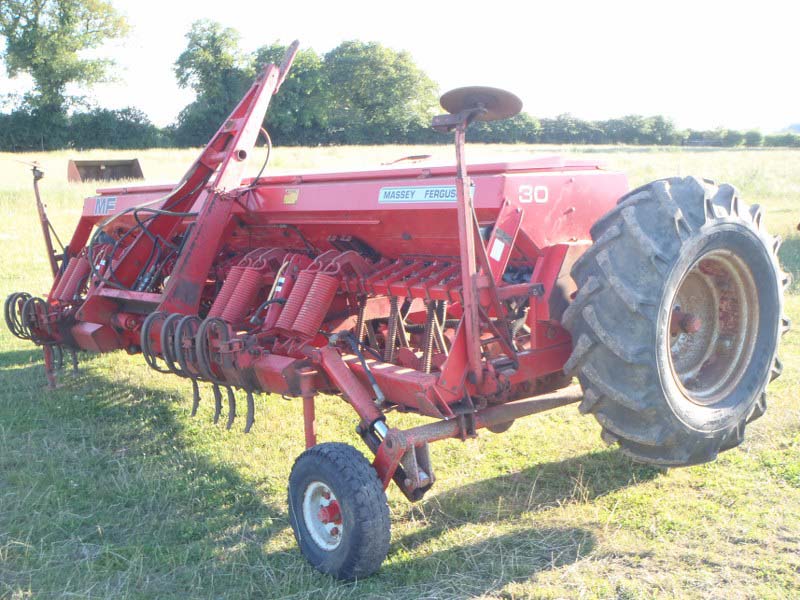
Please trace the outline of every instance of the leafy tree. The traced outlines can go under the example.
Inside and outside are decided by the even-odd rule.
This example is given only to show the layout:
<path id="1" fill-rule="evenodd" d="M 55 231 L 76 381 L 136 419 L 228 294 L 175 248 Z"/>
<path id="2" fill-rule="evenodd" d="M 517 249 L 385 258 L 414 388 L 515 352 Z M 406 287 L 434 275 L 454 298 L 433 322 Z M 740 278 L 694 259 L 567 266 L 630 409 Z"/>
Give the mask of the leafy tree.
<path id="1" fill-rule="evenodd" d="M 250 85 L 252 72 L 249 61 L 241 55 L 239 48 L 239 34 L 233 28 L 225 28 L 219 23 L 207 20 L 200 20 L 193 23 L 186 36 L 187 46 L 175 62 L 175 73 L 180 87 L 189 87 L 197 93 L 196 100 L 183 109 L 179 117 L 175 135 L 178 145 L 202 145 L 213 135 L 223 120 L 236 105 Z"/>
<path id="2" fill-rule="evenodd" d="M 526 113 L 521 113 L 513 117 L 501 120 L 486 122 L 478 121 L 473 123 L 470 127 L 468 138 L 471 141 L 487 143 L 538 143 L 541 130 L 540 122 Z"/>
<path id="3" fill-rule="evenodd" d="M 106 0 L 1 0 L 0 5 L 0 35 L 5 39 L 5 47 L 2 54 L 9 77 L 14 77 L 23 73 L 29 74 L 34 82 L 34 90 L 25 97 L 25 102 L 32 107 L 33 113 L 52 121 L 62 119 L 70 100 L 66 94 L 67 83 L 90 85 L 105 79 L 112 62 L 106 59 L 85 57 L 83 51 L 99 47 L 106 40 L 122 36 L 129 30 L 125 20 Z"/>
<path id="4" fill-rule="evenodd" d="M 670 145 L 682 142 L 682 136 L 675 128 L 674 124 L 671 120 L 660 115 L 648 117 L 650 138 L 649 143 L 660 145 Z"/>
<path id="5" fill-rule="evenodd" d="M 745 136 L 743 133 L 736 130 L 727 130 L 724 134 L 722 141 L 723 145 L 727 147 L 734 147 L 742 145 L 745 141 Z"/>
<path id="6" fill-rule="evenodd" d="M 4 114 L 0 115 L 0 149 L 6 151 L 18 151 L 37 150 L 43 148 L 44 139 L 40 134 L 35 121 L 29 110 L 18 110 L 8 114 Z"/>
<path id="7" fill-rule="evenodd" d="M 706 146 L 723 146 L 726 130 L 722 129 L 717 129 L 713 130 L 689 130 L 686 141 L 687 145 Z"/>
<path id="8" fill-rule="evenodd" d="M 789 133 L 767 135 L 764 139 L 764 145 L 770 147 L 800 147 L 800 135 Z"/>
<path id="9" fill-rule="evenodd" d="M 764 145 L 764 136 L 760 131 L 756 130 L 752 130 L 745 133 L 744 136 L 745 145 L 749 147 L 758 147 Z"/>
<path id="10" fill-rule="evenodd" d="M 331 99 L 329 123 L 336 140 L 345 143 L 380 143 L 405 140 L 422 125 L 427 125 L 437 104 L 436 84 L 415 64 L 408 52 L 397 52 L 374 42 L 346 41 L 324 55 L 324 64 L 331 90 Z"/>
<path id="11" fill-rule="evenodd" d="M 313 49 L 301 49 L 297 54 L 291 69 L 278 94 L 272 99 L 265 123 L 274 141 L 286 145 L 300 145 L 325 141 L 328 124 L 328 112 L 332 93 L 322 59 Z M 254 63 L 259 70 L 269 63 L 280 64 L 286 51 L 286 46 L 275 43 L 257 50 L 254 55 Z"/>
<path id="12" fill-rule="evenodd" d="M 134 108 L 126 108 L 117 110 L 98 109 L 88 112 L 74 114 L 70 120 L 70 135 L 71 145 L 78 148 L 150 148 L 166 145 L 165 136 L 152 124 L 144 113 Z"/>
<path id="13" fill-rule="evenodd" d="M 300 51 L 280 94 L 273 99 L 267 122 L 276 141 L 287 144 L 340 143 L 373 143 L 406 141 L 421 137 L 436 104 L 436 86 L 416 65 L 408 53 L 394 51 L 375 43 L 345 42 L 321 58 L 311 49 Z M 198 98 L 181 112 L 176 129 L 176 142 L 182 145 L 200 145 L 210 137 L 247 88 L 256 70 L 267 62 L 279 63 L 286 48 L 276 43 L 259 49 L 252 56 L 244 56 L 239 49 L 237 32 L 210 21 L 197 21 L 187 35 L 188 45 L 175 64 L 175 71 L 180 85 L 194 89 Z"/>
<path id="14" fill-rule="evenodd" d="M 557 116 L 555 119 L 541 119 L 541 141 L 545 143 L 583 143 L 596 140 L 598 137 L 603 135 L 603 131 L 595 124 L 587 122 L 575 117 L 570 114 L 566 113 Z"/>
<path id="15" fill-rule="evenodd" d="M 638 115 L 630 115 L 608 122 L 617 125 L 609 133 L 612 139 L 619 143 L 630 144 L 636 144 L 649 143 L 649 129 L 647 120 L 643 117 Z"/>

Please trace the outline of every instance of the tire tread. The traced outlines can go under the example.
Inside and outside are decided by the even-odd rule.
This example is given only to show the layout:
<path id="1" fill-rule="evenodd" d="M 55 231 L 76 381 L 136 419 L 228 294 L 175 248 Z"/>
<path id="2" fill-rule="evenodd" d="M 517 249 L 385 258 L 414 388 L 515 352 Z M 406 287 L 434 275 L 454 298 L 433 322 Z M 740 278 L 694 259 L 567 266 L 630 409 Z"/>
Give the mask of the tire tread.
<path id="1" fill-rule="evenodd" d="M 618 205 L 595 223 L 590 230 L 594 243 L 573 266 L 572 275 L 578 287 L 575 299 L 565 311 L 563 322 L 575 340 L 573 352 L 565 366 L 565 371 L 578 377 L 584 390 L 584 398 L 579 407 L 580 412 L 593 414 L 602 427 L 602 436 L 605 441 L 619 444 L 623 452 L 638 461 L 665 466 L 691 465 L 713 460 L 719 452 L 739 445 L 743 441 L 746 424 L 762 415 L 766 409 L 765 381 L 760 394 L 741 421 L 712 434 L 689 431 L 669 409 L 653 366 L 655 362 L 653 338 L 637 334 L 645 329 L 635 327 L 637 322 L 652 326 L 660 296 L 646 281 L 664 281 L 667 272 L 679 254 L 682 243 L 717 219 L 736 220 L 753 230 L 770 252 L 779 278 L 783 275 L 776 258 L 777 247 L 763 231 L 761 209 L 756 205 L 748 206 L 741 202 L 735 187 L 689 177 L 659 180 L 631 191 L 618 201 Z M 781 374 L 781 363 L 775 355 L 768 380 Z M 788 328 L 788 320 L 782 316 L 778 327 L 781 332 Z M 674 227 L 661 227 L 664 218 L 672 221 Z M 620 323 L 632 324 L 621 332 Z"/>
<path id="2" fill-rule="evenodd" d="M 313 555 L 309 555 L 305 545 L 314 541 L 301 539 L 296 526 L 292 500 L 292 476 L 290 476 L 290 487 L 289 496 L 290 518 L 301 551 L 317 569 L 341 579 L 348 580 L 363 578 L 377 571 L 387 555 L 390 543 L 390 516 L 385 492 L 376 472 L 364 455 L 348 444 L 331 442 L 316 445 L 302 453 L 296 460 L 292 470 L 292 475 L 306 461 L 318 461 L 325 462 L 332 466 L 339 475 L 336 483 L 339 493 L 353 498 L 358 532 L 358 539 L 352 551 L 345 561 L 334 570 L 326 569 L 324 565 L 315 564 Z"/>

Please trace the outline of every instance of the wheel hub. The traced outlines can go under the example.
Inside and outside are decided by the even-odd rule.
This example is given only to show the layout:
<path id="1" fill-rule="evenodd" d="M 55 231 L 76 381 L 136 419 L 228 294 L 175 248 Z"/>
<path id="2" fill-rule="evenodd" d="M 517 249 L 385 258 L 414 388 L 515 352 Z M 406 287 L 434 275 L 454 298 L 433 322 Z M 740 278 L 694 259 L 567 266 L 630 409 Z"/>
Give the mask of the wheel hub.
<path id="1" fill-rule="evenodd" d="M 701 256 L 687 272 L 678 287 L 672 302 L 672 314 L 670 322 L 669 353 L 673 376 L 686 397 L 696 404 L 711 405 L 724 398 L 740 381 L 750 360 L 755 343 L 758 326 L 758 298 L 752 274 L 746 264 L 730 251 L 714 250 Z"/>
<path id="2" fill-rule="evenodd" d="M 325 483 L 318 481 L 313 481 L 306 488 L 303 499 L 303 517 L 309 533 L 316 544 L 321 548 L 328 551 L 336 549 L 340 545 L 344 529 L 340 505 L 334 493 Z"/>

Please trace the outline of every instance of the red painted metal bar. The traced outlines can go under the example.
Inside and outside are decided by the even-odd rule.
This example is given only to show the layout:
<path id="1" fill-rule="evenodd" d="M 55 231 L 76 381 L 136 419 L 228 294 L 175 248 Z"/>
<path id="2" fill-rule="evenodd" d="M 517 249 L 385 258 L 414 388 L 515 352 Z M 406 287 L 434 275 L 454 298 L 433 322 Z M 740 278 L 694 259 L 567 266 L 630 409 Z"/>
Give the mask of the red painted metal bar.
<path id="1" fill-rule="evenodd" d="M 303 401 L 304 423 L 304 431 L 306 447 L 307 449 L 316 445 L 317 441 L 317 437 L 315 415 L 315 392 L 313 384 L 313 373 L 303 372 L 301 376 L 300 384 Z"/>
<path id="2" fill-rule="evenodd" d="M 33 184 L 35 195 L 38 214 L 45 244 L 47 252 L 48 261 L 50 265 L 53 276 L 56 277 L 58 270 L 55 251 L 53 246 L 51 232 L 51 225 L 47 216 L 44 205 L 41 200 L 38 183 L 44 176 L 44 172 L 36 166 L 32 167 L 33 179 Z"/>
<path id="3" fill-rule="evenodd" d="M 319 364 L 334 384 L 344 395 L 346 399 L 353 407 L 362 419 L 365 428 L 371 427 L 373 423 L 383 419 L 383 414 L 373 401 L 367 388 L 359 380 L 344 361 L 338 350 L 330 346 L 325 346 L 313 352 L 313 357 Z"/>
<path id="4" fill-rule="evenodd" d="M 469 378 L 474 383 L 480 383 L 483 373 L 479 340 L 480 336 L 477 293 L 474 279 L 477 272 L 473 218 L 474 211 L 470 183 L 466 169 L 465 145 L 467 122 L 465 118 L 455 129 L 457 214 L 461 264 L 463 323 L 462 331 L 466 339 L 466 349 Z"/>
<path id="5" fill-rule="evenodd" d="M 494 284 L 500 284 L 513 250 L 522 221 L 523 213 L 521 209 L 506 201 L 501 209 L 487 245 L 489 264 Z"/>
<path id="6" fill-rule="evenodd" d="M 530 399 L 496 405 L 476 412 L 473 416 L 475 430 L 502 424 L 522 417 L 556 408 L 580 401 L 582 397 L 582 392 L 579 386 L 575 385 L 553 393 Z M 447 420 L 424 425 L 401 431 L 401 435 L 406 439 L 409 446 L 418 446 L 424 443 L 450 438 L 462 438 L 466 432 L 457 420 Z"/>
<path id="7" fill-rule="evenodd" d="M 389 485 L 405 453 L 430 442 L 452 438 L 463 439 L 473 436 L 478 429 L 505 424 L 522 417 L 549 410 L 580 401 L 582 397 L 580 387 L 576 385 L 556 392 L 531 399 L 492 406 L 468 415 L 462 415 L 455 419 L 443 420 L 405 430 L 390 429 L 377 450 L 373 464 L 384 486 Z"/>
<path id="8" fill-rule="evenodd" d="M 289 69 L 299 46 L 295 42 L 289 47 L 282 66 L 268 65 L 263 74 L 253 85 L 249 93 L 234 111 L 218 133 L 229 133 L 229 138 L 220 150 L 225 153 L 222 159 L 212 158 L 208 149 L 198 161 L 202 164 L 207 159 L 214 168 L 221 164 L 219 172 L 208 191 L 194 227 L 174 268 L 158 310 L 188 314 L 197 313 L 204 283 L 222 240 L 234 202 L 233 197 L 222 193 L 240 186 L 247 156 L 255 144 L 268 107 L 271 96 L 277 92 Z"/>
<path id="9" fill-rule="evenodd" d="M 268 65 L 218 131 L 178 185 L 167 197 L 148 205 L 176 213 L 185 213 L 199 202 L 200 214 L 182 253 L 173 269 L 160 309 L 169 312 L 195 313 L 199 304 L 201 292 L 231 210 L 231 201 L 220 201 L 220 193 L 240 185 L 246 158 L 256 139 L 271 97 L 277 90 L 293 60 L 297 47 L 296 43 L 290 47 L 282 67 Z M 151 219 L 120 258 L 114 268 L 114 278 L 124 288 L 131 287 L 141 273 L 158 238 L 169 241 L 184 217 L 168 214 L 159 214 Z M 85 321 L 107 322 L 112 308 L 105 298 L 89 296 L 78 317 Z M 207 182 L 218 168 L 218 173 L 210 187 L 206 188 Z M 100 226 L 108 225 L 113 217 Z"/>
<path id="10" fill-rule="evenodd" d="M 93 220 L 83 217 L 79 221 L 78 225 L 69 243 L 66 247 L 64 260 L 69 261 L 80 253 L 87 241 L 93 226 Z M 55 292 L 63 280 L 65 283 L 65 272 L 62 272 L 61 276 L 55 278 L 48 297 L 48 302 L 56 299 Z"/>

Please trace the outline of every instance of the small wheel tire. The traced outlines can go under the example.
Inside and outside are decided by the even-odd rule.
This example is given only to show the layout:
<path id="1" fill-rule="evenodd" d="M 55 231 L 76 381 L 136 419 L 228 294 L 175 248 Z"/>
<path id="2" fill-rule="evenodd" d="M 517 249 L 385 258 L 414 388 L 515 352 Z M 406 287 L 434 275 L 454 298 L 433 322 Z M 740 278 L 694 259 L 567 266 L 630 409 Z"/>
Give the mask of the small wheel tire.
<path id="1" fill-rule="evenodd" d="M 290 521 L 301 552 L 315 569 L 339 579 L 350 580 L 366 577 L 377 571 L 388 553 L 390 538 L 390 518 L 385 492 L 375 470 L 363 455 L 351 446 L 341 443 L 323 443 L 306 450 L 295 461 L 289 480 L 288 501 Z"/>
<path id="2" fill-rule="evenodd" d="M 783 290 L 790 280 L 779 266 L 777 255 L 780 239 L 770 237 L 763 227 L 760 207 L 744 205 L 735 188 L 689 177 L 656 181 L 630 192 L 591 228 L 593 244 L 573 266 L 572 274 L 579 291 L 562 318 L 573 339 L 573 352 L 564 369 L 578 376 L 584 392 L 580 412 L 593 414 L 603 428 L 602 438 L 610 443 L 618 442 L 623 452 L 642 462 L 667 466 L 695 465 L 715 459 L 719 452 L 736 446 L 743 440 L 745 425 L 766 411 L 766 385 L 782 371 L 777 355 L 778 339 L 790 326 L 783 314 Z"/>

